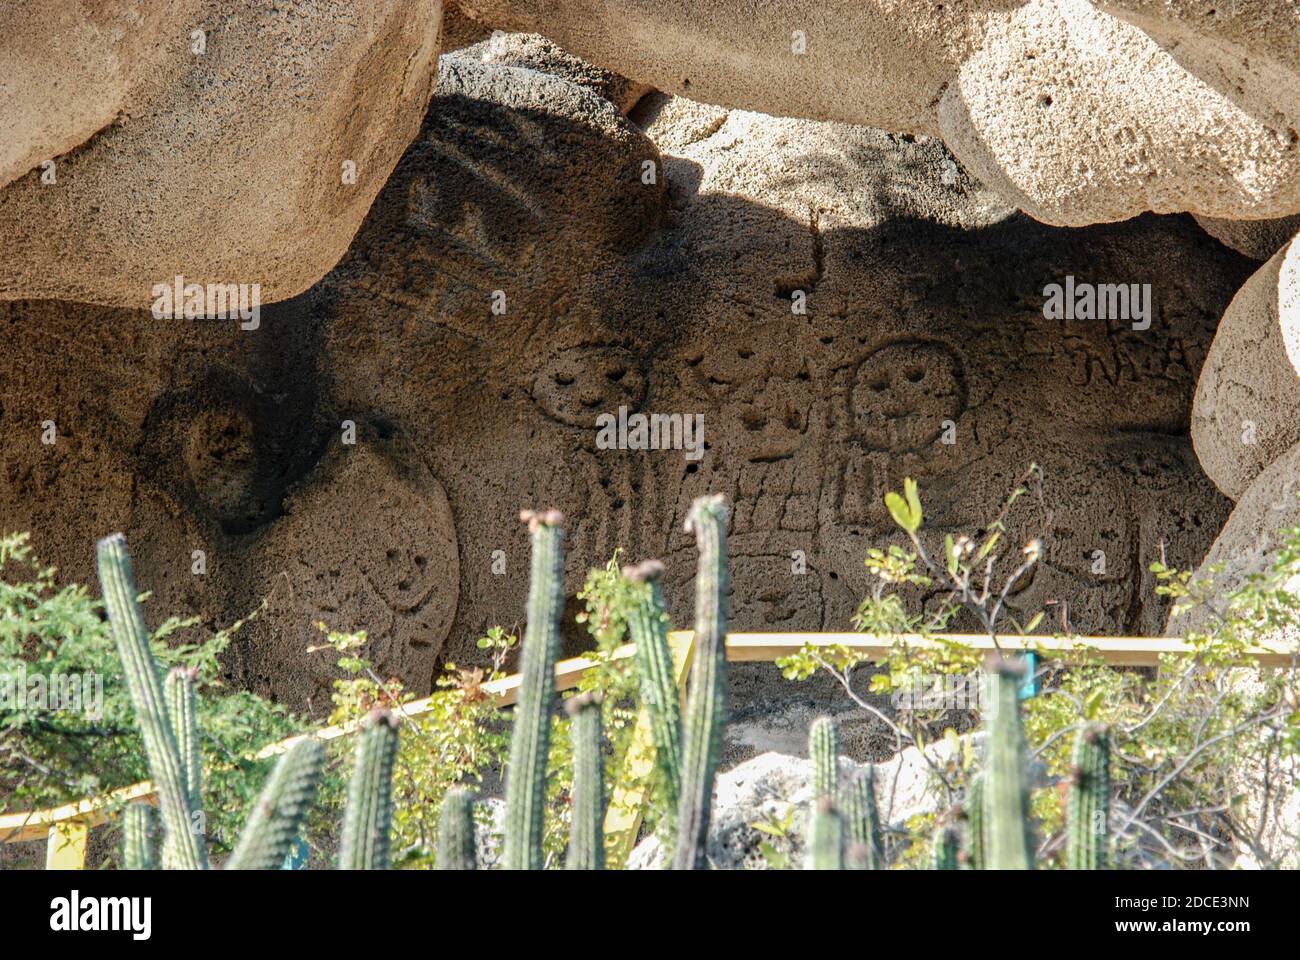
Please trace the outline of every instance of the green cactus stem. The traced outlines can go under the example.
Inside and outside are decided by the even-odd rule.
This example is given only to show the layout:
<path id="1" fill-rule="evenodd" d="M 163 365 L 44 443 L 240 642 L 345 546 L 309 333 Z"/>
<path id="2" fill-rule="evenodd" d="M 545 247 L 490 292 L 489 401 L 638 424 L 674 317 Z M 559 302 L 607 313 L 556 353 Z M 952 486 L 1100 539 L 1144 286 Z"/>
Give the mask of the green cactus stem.
<path id="1" fill-rule="evenodd" d="M 947 826 L 942 826 L 935 832 L 931 854 L 931 865 L 934 870 L 958 870 L 958 862 L 959 839 L 956 831 Z"/>
<path id="2" fill-rule="evenodd" d="M 502 860 L 504 869 L 542 869 L 544 861 L 542 844 L 547 765 L 555 690 L 554 671 L 559 648 L 560 623 L 564 602 L 563 581 L 562 514 L 554 510 L 537 513 L 526 511 L 520 517 L 529 524 L 532 542 L 531 567 L 526 629 L 522 652 L 522 681 L 514 717 L 506 785 L 506 833 Z"/>
<path id="3" fill-rule="evenodd" d="M 229 870 L 270 870 L 282 868 L 287 855 L 291 850 L 312 804 L 325 765 L 325 748 L 318 740 L 305 738 L 294 743 L 278 761 L 254 805 L 233 852 L 225 867 Z"/>
<path id="4" fill-rule="evenodd" d="M 388 709 L 374 709 L 363 723 L 357 746 L 345 812 L 339 865 L 340 869 L 363 870 L 383 870 L 389 867 L 392 804 L 391 799 L 391 781 L 398 743 L 397 719 Z"/>
<path id="5" fill-rule="evenodd" d="M 814 801 L 810 814 L 807 869 L 820 870 L 843 870 L 845 861 L 845 834 L 843 820 L 836 810 L 831 796 L 824 794 Z"/>
<path id="6" fill-rule="evenodd" d="M 149 636 L 140 607 L 125 539 L 120 533 L 100 540 L 97 546 L 97 566 L 111 631 L 122 664 L 125 679 L 133 704 L 152 778 L 158 793 L 164 831 L 164 842 L 177 869 L 206 869 L 207 857 L 202 837 L 195 828 L 199 822 L 191 805 L 184 766 L 168 714 L 162 686 L 150 647 Z"/>
<path id="7" fill-rule="evenodd" d="M 849 846 L 848 865 L 852 869 L 882 870 L 886 868 L 882 831 L 875 794 L 875 772 L 873 766 L 867 765 L 860 775 L 854 777 L 842 786 L 840 795 Z"/>
<path id="8" fill-rule="evenodd" d="M 186 786 L 192 811 L 202 808 L 201 792 L 202 770 L 201 738 L 197 712 L 197 696 L 196 684 L 198 672 L 195 668 L 175 667 L 167 674 L 164 693 L 170 721 L 182 763 Z"/>
<path id="9" fill-rule="evenodd" d="M 124 868 L 130 870 L 154 870 L 154 837 L 156 816 L 154 807 L 148 803 L 138 802 L 126 805 L 123 832 L 123 860 Z"/>
<path id="10" fill-rule="evenodd" d="M 714 782 L 726 723 L 725 640 L 727 629 L 727 558 L 726 541 L 727 509 L 721 495 L 696 498 L 686 524 L 687 532 L 694 532 L 699 553 L 696 592 L 695 652 L 690 677 L 690 688 L 684 727 L 683 758 L 674 869 L 706 869 L 706 850 Z"/>
<path id="11" fill-rule="evenodd" d="M 1072 776 L 1067 805 L 1067 868 L 1074 870 L 1092 870 L 1105 869 L 1109 863 L 1110 815 L 1109 737 L 1104 728 L 1090 727 L 1080 732 L 1074 747 Z"/>
<path id="12" fill-rule="evenodd" d="M 830 717 L 819 717 L 811 724 L 809 734 L 809 753 L 813 770 L 813 798 L 829 797 L 836 798 L 838 791 L 839 734 L 837 723 Z"/>
<path id="13" fill-rule="evenodd" d="M 169 720 L 180 756 L 191 815 L 202 810 L 201 782 L 202 774 L 201 740 L 197 711 L 197 696 L 196 683 L 198 672 L 195 668 L 174 667 L 166 676 L 164 683 L 164 696 Z M 163 867 L 171 870 L 175 864 L 176 855 L 171 842 L 163 845 Z M 196 817 L 191 822 L 191 830 L 199 830 L 203 817 Z"/>
<path id="14" fill-rule="evenodd" d="M 1029 827 L 1029 776 L 1026 750 L 1019 709 L 1019 689 L 1023 680 L 1023 665 L 1001 660 L 988 673 L 987 735 L 984 780 L 984 797 L 986 821 L 987 867 L 996 870 L 1024 870 L 1033 868 L 1032 842 Z"/>
<path id="15" fill-rule="evenodd" d="M 454 787 L 445 795 L 440 814 L 436 869 L 441 870 L 473 870 L 477 868 L 476 840 L 474 817 L 474 792 L 464 787 Z"/>
<path id="16" fill-rule="evenodd" d="M 965 844 L 963 852 L 966 866 L 971 869 L 982 870 L 987 868 L 987 820 L 983 777 L 978 775 L 972 778 L 968 786 L 963 811 L 966 824 L 964 835 Z"/>
<path id="17" fill-rule="evenodd" d="M 661 585 L 663 566 L 659 561 L 652 560 L 624 568 L 623 575 L 631 583 L 641 585 L 638 601 L 628 615 L 628 629 L 636 648 L 641 704 L 649 713 L 652 737 L 655 748 L 655 764 L 665 811 L 662 836 L 669 837 L 676 835 L 673 823 L 680 794 L 682 739 L 680 697 L 676 686 L 674 664 L 667 636 L 668 621 L 664 609 Z"/>
<path id="18" fill-rule="evenodd" d="M 601 746 L 602 732 L 600 698 L 591 694 L 581 694 L 565 701 L 565 708 L 572 720 L 571 729 L 574 763 L 569 847 L 565 868 L 572 870 L 603 870 L 605 863 L 604 837 L 602 827 L 604 812 L 604 773 Z"/>

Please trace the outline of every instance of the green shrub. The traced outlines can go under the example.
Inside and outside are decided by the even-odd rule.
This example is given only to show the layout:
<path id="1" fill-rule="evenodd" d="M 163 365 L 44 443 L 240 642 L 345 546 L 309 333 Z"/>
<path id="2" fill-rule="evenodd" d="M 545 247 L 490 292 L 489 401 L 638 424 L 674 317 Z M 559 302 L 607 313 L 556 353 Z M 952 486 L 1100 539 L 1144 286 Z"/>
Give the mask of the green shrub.
<path id="1" fill-rule="evenodd" d="M 0 803 L 6 811 L 42 808 L 101 794 L 148 778 L 149 772 L 122 669 L 100 602 L 79 584 L 57 585 L 55 569 L 40 564 L 25 532 L 0 536 L 0 674 L 14 690 L 22 679 L 29 692 L 42 684 L 51 692 L 61 676 L 103 685 L 99 710 L 88 712 L 84 696 L 80 705 L 47 697 L 43 706 L 0 699 Z M 163 668 L 184 667 L 194 670 L 202 693 L 199 710 L 205 778 L 202 785 L 207 834 L 219 851 L 229 849 L 273 761 L 248 761 L 246 755 L 306 728 L 306 722 L 278 706 L 249 692 L 231 690 L 222 682 L 219 658 L 244 621 L 198 640 L 198 619 L 168 618 L 150 637 L 154 656 Z"/>

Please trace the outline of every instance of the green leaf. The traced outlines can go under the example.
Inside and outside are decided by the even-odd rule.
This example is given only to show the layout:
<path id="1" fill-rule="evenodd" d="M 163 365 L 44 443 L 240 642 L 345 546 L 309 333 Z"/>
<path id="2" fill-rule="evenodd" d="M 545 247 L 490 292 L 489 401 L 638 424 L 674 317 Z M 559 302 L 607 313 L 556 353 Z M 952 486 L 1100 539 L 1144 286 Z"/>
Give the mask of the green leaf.
<path id="1" fill-rule="evenodd" d="M 950 533 L 945 536 L 944 546 L 946 562 L 946 568 L 950 577 L 956 577 L 958 570 L 958 559 L 954 539 Z"/>
<path id="2" fill-rule="evenodd" d="M 885 504 L 895 522 L 904 530 L 912 531 L 910 512 L 903 498 L 895 492 L 891 491 L 885 494 Z"/>
<path id="3" fill-rule="evenodd" d="M 1086 697 L 1084 701 L 1084 715 L 1089 720 L 1093 720 L 1098 716 L 1101 706 L 1104 701 L 1106 690 L 1104 687 L 1099 687 L 1090 692 Z"/>
<path id="4" fill-rule="evenodd" d="M 912 532 L 920 528 L 923 518 L 922 508 L 919 499 L 917 482 L 911 477 L 904 479 L 904 489 L 907 502 L 914 526 L 911 528 Z"/>

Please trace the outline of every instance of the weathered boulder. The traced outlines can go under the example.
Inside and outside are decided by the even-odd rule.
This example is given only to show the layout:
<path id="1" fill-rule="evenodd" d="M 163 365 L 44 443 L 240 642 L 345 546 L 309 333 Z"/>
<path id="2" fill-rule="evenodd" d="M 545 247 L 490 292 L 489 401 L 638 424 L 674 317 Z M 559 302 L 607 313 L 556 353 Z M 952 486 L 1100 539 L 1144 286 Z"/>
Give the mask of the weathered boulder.
<path id="1" fill-rule="evenodd" d="M 1228 220 L 1202 216 L 1195 217 L 1200 226 L 1215 239 L 1248 257 L 1261 262 L 1269 259 L 1282 247 L 1300 232 L 1300 214 L 1292 216 L 1266 220 Z"/>
<path id="2" fill-rule="evenodd" d="M 1190 434 L 1203 469 L 1225 495 L 1237 500 L 1261 472 L 1300 439 L 1300 343 L 1300 241 L 1292 240 L 1252 276 L 1235 296 L 1220 323 L 1197 384 Z"/>
<path id="3" fill-rule="evenodd" d="M 644 0 L 466 0 L 464 10 L 505 28 L 541 32 L 583 58 L 676 95 L 765 113 L 861 123 L 900 132 L 941 134 L 961 162 L 1005 198 L 1044 222 L 1074 226 L 1125 219 L 1147 210 L 1254 220 L 1300 212 L 1300 156 L 1294 132 L 1300 123 L 1300 73 L 1296 69 L 1296 17 L 1263 0 L 1253 0 L 1231 16 L 1207 7 L 1200 18 L 1152 0 L 1117 0 L 1102 10 L 1084 0 L 969 0 L 958 2 L 798 3 L 758 18 L 743 0 L 648 2 Z"/>
<path id="4" fill-rule="evenodd" d="M 37 0 L 13 0 L 0 9 L 0 128 L 6 132 L 0 144 L 0 188 L 42 164 L 62 157 L 136 110 L 188 44 L 190 24 L 198 25 L 200 0 L 178 0 L 168 3 L 132 0 L 110 4 L 50 4 Z"/>
<path id="5" fill-rule="evenodd" d="M 129 4 L 117 13 L 88 13 L 82 4 L 51 18 L 31 4 L 7 5 L 0 14 L 0 64 L 6 85 L 0 111 L 7 146 L 0 148 L 0 202 L 0 299 L 51 298 L 136 308 L 154 304 L 153 286 L 180 277 L 197 284 L 258 284 L 262 303 L 287 298 L 309 287 L 338 261 L 419 125 L 435 83 L 441 0 L 381 0 L 351 8 L 315 4 L 287 6 L 262 0 Z"/>
<path id="6" fill-rule="evenodd" d="M 942 5 L 916 0 L 899 3 L 852 0 L 788 3 L 759 10 L 743 0 L 465 0 L 460 5 L 466 14 L 506 30 L 543 34 L 583 59 L 666 92 L 699 101 L 782 116 L 861 123 L 908 133 L 937 133 L 935 107 L 953 71 L 977 45 L 994 12 L 1015 7 L 1020 0 L 960 0 Z"/>
<path id="7" fill-rule="evenodd" d="M 1008 200 L 1044 222 L 1073 226 L 1124 219 L 1146 210 L 1193 213 L 1226 218 L 1262 218 L 1289 215 L 1300 209 L 1300 153 L 1293 138 L 1300 98 L 1265 108 L 1235 97 L 1189 69 L 1142 30 L 1096 9 L 1086 0 L 1032 0 L 986 32 L 981 47 L 964 62 L 938 105 L 943 138 L 967 167 Z M 1297 87 L 1293 65 L 1290 88 Z"/>

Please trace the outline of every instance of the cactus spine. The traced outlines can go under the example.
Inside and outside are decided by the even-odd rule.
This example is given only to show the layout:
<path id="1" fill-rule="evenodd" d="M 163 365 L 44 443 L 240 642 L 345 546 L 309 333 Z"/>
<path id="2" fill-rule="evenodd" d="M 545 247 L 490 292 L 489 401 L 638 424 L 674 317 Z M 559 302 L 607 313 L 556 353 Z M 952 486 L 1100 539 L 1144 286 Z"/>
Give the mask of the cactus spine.
<path id="1" fill-rule="evenodd" d="M 684 726 L 683 758 L 674 869 L 703 869 L 707 866 L 706 847 L 714 782 L 726 720 L 725 656 L 727 575 L 726 527 L 727 511 L 721 495 L 696 498 L 686 524 L 687 532 L 694 532 L 699 553 L 696 593 L 695 653 L 690 676 L 690 692 Z"/>
<path id="2" fill-rule="evenodd" d="M 882 832 L 875 795 L 875 769 L 868 764 L 861 775 L 848 781 L 841 790 L 841 804 L 844 810 L 848 841 L 850 845 L 848 864 L 852 869 L 885 870 L 885 862 Z"/>
<path id="3" fill-rule="evenodd" d="M 574 762 L 570 838 L 566 867 L 572 870 L 603 870 L 605 861 L 603 826 L 604 804 L 601 710 L 599 699 L 589 694 L 582 694 L 566 700 L 565 707 L 572 719 L 571 730 Z"/>
<path id="4" fill-rule="evenodd" d="M 932 854 L 932 868 L 938 870 L 958 870 L 958 838 L 956 832 L 947 826 L 941 826 L 935 833 L 933 841 Z"/>
<path id="5" fill-rule="evenodd" d="M 813 774 L 814 798 L 829 797 L 836 798 L 838 790 L 839 733 L 837 724 L 830 717 L 818 717 L 811 725 L 809 735 L 809 755 L 812 762 Z"/>
<path id="6" fill-rule="evenodd" d="M 1072 783 L 1069 790 L 1067 824 L 1068 829 L 1067 868 L 1075 870 L 1106 869 L 1109 858 L 1109 810 L 1110 806 L 1109 739 L 1107 730 L 1090 727 L 1080 732 L 1074 747 Z"/>
<path id="7" fill-rule="evenodd" d="M 969 782 L 964 807 L 966 822 L 965 845 L 966 863 L 970 869 L 983 870 L 987 865 L 987 820 L 983 777 L 977 775 Z"/>
<path id="8" fill-rule="evenodd" d="M 123 862 L 126 870 L 149 870 L 154 869 L 153 836 L 155 821 L 155 811 L 153 806 L 147 803 L 132 803 L 126 806 L 123 836 Z"/>
<path id="9" fill-rule="evenodd" d="M 823 795 L 815 801 L 810 816 L 807 868 L 815 870 L 844 870 L 844 831 L 843 820 L 835 809 L 831 795 Z"/>
<path id="10" fill-rule="evenodd" d="M 662 564 L 654 560 L 623 569 L 624 577 L 634 583 L 643 584 L 640 599 L 628 615 L 629 632 L 636 646 L 641 702 L 649 714 L 655 751 L 655 760 L 665 811 L 664 836 L 671 837 L 675 834 L 673 823 L 680 794 L 681 760 L 681 704 L 675 681 L 674 665 L 667 637 L 667 618 L 664 609 L 660 580 L 663 570 Z"/>
<path id="11" fill-rule="evenodd" d="M 475 825 L 473 811 L 474 793 L 465 787 L 454 787 L 445 796 L 440 814 L 436 869 L 441 870 L 473 870 L 477 868 Z"/>
<path id="12" fill-rule="evenodd" d="M 233 852 L 225 867 L 229 870 L 268 870 L 281 868 L 298 835 L 302 823 L 311 806 L 325 764 L 325 749 L 318 740 L 304 739 L 294 743 L 278 762 L 254 805 Z"/>
<path id="13" fill-rule="evenodd" d="M 1033 860 L 1029 824 L 1028 793 L 1028 768 L 1019 708 L 1019 690 L 1023 672 L 1019 665 L 1003 661 L 990 670 L 987 724 L 987 756 L 984 775 L 984 799 L 987 823 L 987 866 L 991 869 L 1033 869 Z"/>
<path id="14" fill-rule="evenodd" d="M 115 534 L 100 541 L 97 548 L 97 566 L 111 631 L 123 666 L 124 675 L 134 707 L 152 777 L 159 796 L 166 843 L 177 869 L 204 869 L 208 864 L 202 837 L 192 829 L 194 820 L 184 767 L 165 703 L 162 686 L 150 647 L 149 636 L 137 599 L 137 594 L 124 536 Z"/>
<path id="15" fill-rule="evenodd" d="M 388 868 L 391 819 L 391 781 L 398 740 L 396 716 L 384 709 L 375 709 L 368 717 L 359 736 L 345 812 L 339 865 L 340 869 L 380 870 Z"/>
<path id="16" fill-rule="evenodd" d="M 531 571 L 526 628 L 522 654 L 522 683 L 514 716 L 506 788 L 506 834 L 502 865 L 507 869 L 541 869 L 543 865 L 542 839 L 547 767 L 552 711 L 555 703 L 554 672 L 559 646 L 560 621 L 563 607 L 563 585 L 562 516 L 557 510 L 539 513 L 525 512 L 520 517 L 529 523 L 532 541 Z"/>

